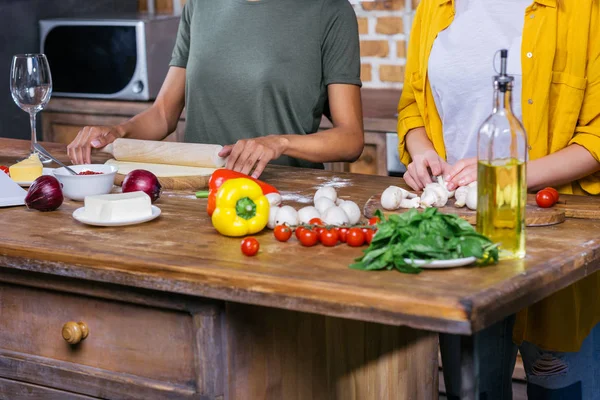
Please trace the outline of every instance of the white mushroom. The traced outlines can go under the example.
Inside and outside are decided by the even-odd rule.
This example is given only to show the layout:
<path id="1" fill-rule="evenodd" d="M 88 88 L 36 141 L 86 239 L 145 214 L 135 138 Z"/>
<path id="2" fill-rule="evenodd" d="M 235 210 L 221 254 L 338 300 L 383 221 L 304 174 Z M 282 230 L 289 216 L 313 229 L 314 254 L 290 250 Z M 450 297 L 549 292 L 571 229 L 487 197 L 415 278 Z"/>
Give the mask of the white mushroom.
<path id="1" fill-rule="evenodd" d="M 351 201 L 344 201 L 338 206 L 348 215 L 349 223 L 353 225 L 354 224 L 358 223 L 362 215 L 361 211 L 359 207 L 355 202 Z"/>
<path id="2" fill-rule="evenodd" d="M 327 225 L 333 225 L 337 226 L 344 225 L 349 223 L 349 219 L 347 214 L 342 208 L 335 206 L 336 207 L 331 207 L 327 209 L 323 215 L 322 220 Z"/>
<path id="3" fill-rule="evenodd" d="M 426 185 L 421 198 L 421 207 L 441 207 L 445 206 L 447 202 L 449 197 L 449 193 L 445 186 L 440 184 L 436 182 L 437 183 L 430 183 Z"/>
<path id="4" fill-rule="evenodd" d="M 395 210 L 401 207 L 401 204 L 404 199 L 410 199 L 417 198 L 416 194 L 410 192 L 397 186 L 390 186 L 385 189 L 381 196 L 381 204 L 384 209 L 389 210 Z"/>
<path id="5" fill-rule="evenodd" d="M 455 191 L 452 191 L 448 190 L 448 183 L 444 181 L 443 177 L 441 175 L 436 177 L 437 181 L 443 188 L 445 188 L 448 193 L 448 198 L 452 198 L 455 194 Z"/>
<path id="6" fill-rule="evenodd" d="M 478 194 L 477 184 L 477 180 L 468 185 L 468 191 L 466 200 L 466 204 L 468 208 L 472 210 L 476 210 L 477 208 Z"/>
<path id="7" fill-rule="evenodd" d="M 327 197 L 320 197 L 315 200 L 315 207 L 319 212 L 322 216 L 328 208 L 334 207 L 336 206 L 334 201 Z"/>
<path id="8" fill-rule="evenodd" d="M 455 207 L 464 207 L 466 203 L 468 191 L 469 191 L 469 187 L 467 186 L 460 186 L 455 192 Z"/>
<path id="9" fill-rule="evenodd" d="M 334 204 L 337 199 L 337 193 L 334 187 L 326 186 L 326 187 L 322 187 L 315 192 L 314 199 L 315 206 L 318 199 L 324 197 L 329 198 Z"/>
<path id="10" fill-rule="evenodd" d="M 400 208 L 419 208 L 421 204 L 421 198 L 419 197 L 415 197 L 410 199 L 406 198 L 402 200 L 400 204 Z"/>
<path id="11" fill-rule="evenodd" d="M 300 223 L 304 224 L 308 224 L 311 219 L 316 218 L 321 218 L 321 214 L 315 207 L 311 206 L 308 206 L 303 208 L 298 211 L 298 218 Z"/>
<path id="12" fill-rule="evenodd" d="M 281 207 L 275 206 L 271 206 L 269 212 L 269 218 L 267 226 L 270 229 L 274 229 L 276 225 L 276 220 L 277 214 L 280 208 Z"/>
<path id="13" fill-rule="evenodd" d="M 298 213 L 293 207 L 289 206 L 282 206 L 277 212 L 275 219 L 275 226 L 284 224 L 291 225 L 298 225 Z"/>
<path id="14" fill-rule="evenodd" d="M 269 193 L 265 195 L 267 197 L 268 201 L 271 206 L 277 206 L 281 205 L 282 201 L 282 196 L 278 193 Z"/>

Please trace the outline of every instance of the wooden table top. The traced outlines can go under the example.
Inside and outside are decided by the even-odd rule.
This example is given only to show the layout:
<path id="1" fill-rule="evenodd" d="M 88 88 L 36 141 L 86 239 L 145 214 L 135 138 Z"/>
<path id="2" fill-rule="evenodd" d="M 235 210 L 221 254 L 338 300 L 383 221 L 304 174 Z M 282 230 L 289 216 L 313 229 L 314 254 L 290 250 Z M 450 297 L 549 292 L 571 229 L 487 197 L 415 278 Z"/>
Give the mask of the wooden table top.
<path id="1" fill-rule="evenodd" d="M 240 239 L 226 238 L 215 232 L 205 211 L 206 199 L 195 199 L 193 193 L 166 192 L 156 204 L 162 211 L 161 217 L 148 223 L 126 227 L 98 228 L 77 223 L 70 214 L 83 203 L 67 201 L 55 212 L 43 213 L 20 207 L 0 208 L 0 266 L 82 279 L 327 315 L 453 333 L 470 334 L 543 298 L 600 268 L 600 220 L 570 219 L 558 226 L 527 229 L 527 254 L 526 260 L 503 262 L 496 266 L 481 268 L 475 267 L 446 270 L 427 270 L 418 275 L 409 275 L 391 271 L 369 272 L 351 270 L 347 267 L 363 250 L 346 246 L 304 248 L 294 239 L 287 243 L 277 243 L 269 229 L 258 235 L 262 250 L 256 257 L 245 257 L 240 250 Z M 399 184 L 401 179 L 276 167 L 269 167 L 262 178 L 276 185 L 284 196 L 284 203 L 299 206 L 308 202 L 319 185 L 335 185 L 341 197 L 353 200 L 362 206 L 369 197 L 391 184 Z M 0 163 L 10 163 L 28 153 L 28 142 L 0 138 Z M 65 145 L 46 144 L 46 148 L 60 158 L 66 159 Z"/>

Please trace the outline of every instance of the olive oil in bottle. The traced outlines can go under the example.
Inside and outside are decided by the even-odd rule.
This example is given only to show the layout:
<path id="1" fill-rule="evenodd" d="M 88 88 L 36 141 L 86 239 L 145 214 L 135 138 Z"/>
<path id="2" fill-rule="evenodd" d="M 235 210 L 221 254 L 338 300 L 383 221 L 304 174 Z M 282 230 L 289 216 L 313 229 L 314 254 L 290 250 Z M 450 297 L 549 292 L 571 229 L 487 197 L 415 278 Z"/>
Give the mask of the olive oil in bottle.
<path id="1" fill-rule="evenodd" d="M 527 190 L 526 178 L 527 140 L 523 125 L 513 113 L 511 95 L 514 78 L 506 74 L 507 50 L 501 50 L 501 73 L 494 78 L 494 97 L 493 112 L 480 128 L 478 138 L 478 184 L 477 231 L 499 244 L 500 259 L 522 258 L 525 256 L 525 213 Z"/>

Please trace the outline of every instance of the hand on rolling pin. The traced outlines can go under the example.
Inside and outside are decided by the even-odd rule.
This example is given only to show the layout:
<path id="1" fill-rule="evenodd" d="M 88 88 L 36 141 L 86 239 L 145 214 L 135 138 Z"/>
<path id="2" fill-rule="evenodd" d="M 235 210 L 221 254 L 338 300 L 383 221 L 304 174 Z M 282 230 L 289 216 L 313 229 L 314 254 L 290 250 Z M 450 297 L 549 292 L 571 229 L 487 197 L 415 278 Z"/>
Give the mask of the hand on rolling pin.
<path id="1" fill-rule="evenodd" d="M 288 140 L 285 136 L 272 135 L 251 139 L 238 140 L 234 145 L 228 145 L 223 148 L 219 154 L 220 157 L 228 157 L 225 168 L 246 174 L 250 174 L 253 169 L 252 177 L 257 178 L 260 176 L 269 162 L 278 158 L 286 151 L 288 144 Z"/>
<path id="2" fill-rule="evenodd" d="M 103 148 L 110 143 L 114 142 L 117 138 L 121 138 L 122 136 L 116 127 L 100 126 L 87 126 L 80 130 L 77 136 L 67 147 L 68 155 L 73 164 L 91 164 L 91 148 Z"/>

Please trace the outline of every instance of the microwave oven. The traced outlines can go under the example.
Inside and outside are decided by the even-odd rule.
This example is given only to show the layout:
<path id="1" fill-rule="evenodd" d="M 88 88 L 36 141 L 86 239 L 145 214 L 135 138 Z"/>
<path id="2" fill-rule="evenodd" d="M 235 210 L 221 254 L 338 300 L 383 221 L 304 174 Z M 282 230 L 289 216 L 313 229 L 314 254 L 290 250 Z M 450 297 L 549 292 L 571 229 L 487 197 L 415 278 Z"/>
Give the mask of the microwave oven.
<path id="1" fill-rule="evenodd" d="M 152 100 L 156 98 L 167 73 L 177 34 L 180 16 L 153 14 L 137 14 L 133 16 L 95 17 L 71 19 L 48 19 L 40 20 L 40 30 L 41 52 L 47 55 L 53 79 L 53 96 L 123 100 Z"/>

